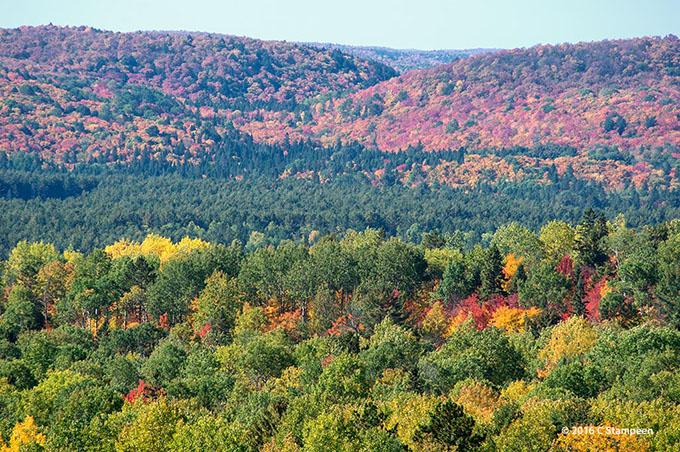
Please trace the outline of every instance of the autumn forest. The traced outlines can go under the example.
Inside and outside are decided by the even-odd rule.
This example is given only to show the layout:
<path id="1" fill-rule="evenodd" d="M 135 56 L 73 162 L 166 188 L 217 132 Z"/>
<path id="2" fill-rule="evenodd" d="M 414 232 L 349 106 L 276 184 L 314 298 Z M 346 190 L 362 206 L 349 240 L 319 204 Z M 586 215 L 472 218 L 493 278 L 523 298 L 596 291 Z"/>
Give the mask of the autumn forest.
<path id="1" fill-rule="evenodd" d="M 674 35 L 502 50 L 421 51 L 263 40 L 207 33 L 165 32 L 118 33 L 94 28 L 47 26 L 0 29 L 0 451 L 91 451 L 132 452 L 209 451 L 315 452 L 328 451 L 680 451 L 680 40 Z"/>

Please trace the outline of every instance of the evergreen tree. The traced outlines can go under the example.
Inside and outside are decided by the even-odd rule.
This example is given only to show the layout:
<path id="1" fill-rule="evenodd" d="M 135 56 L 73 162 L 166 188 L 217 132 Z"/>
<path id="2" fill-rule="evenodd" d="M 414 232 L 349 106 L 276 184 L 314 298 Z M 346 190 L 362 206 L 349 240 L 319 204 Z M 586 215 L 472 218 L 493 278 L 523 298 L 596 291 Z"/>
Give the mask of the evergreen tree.
<path id="1" fill-rule="evenodd" d="M 481 263 L 480 270 L 480 277 L 481 283 L 479 291 L 480 298 L 485 298 L 491 295 L 501 292 L 501 285 L 503 274 L 503 259 L 498 249 L 495 245 L 491 245 L 484 253 L 484 258 Z"/>
<path id="2" fill-rule="evenodd" d="M 576 228 L 575 248 L 577 255 L 577 261 L 585 265 L 595 268 L 601 266 L 607 261 L 608 257 L 605 251 L 603 240 L 608 235 L 608 228 L 606 219 L 603 213 L 599 213 L 591 208 L 587 208 L 584 212 L 581 220 Z"/>

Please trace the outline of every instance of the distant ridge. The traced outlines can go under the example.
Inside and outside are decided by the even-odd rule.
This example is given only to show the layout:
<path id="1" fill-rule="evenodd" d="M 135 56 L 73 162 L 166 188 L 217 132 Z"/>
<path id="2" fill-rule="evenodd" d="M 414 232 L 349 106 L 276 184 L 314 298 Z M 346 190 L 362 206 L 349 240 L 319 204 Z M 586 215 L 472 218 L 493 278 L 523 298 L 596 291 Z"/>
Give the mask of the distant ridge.
<path id="1" fill-rule="evenodd" d="M 496 52 L 502 49 L 477 48 L 473 49 L 422 50 L 416 49 L 396 49 L 387 47 L 373 46 L 355 46 L 329 43 L 303 42 L 302 44 L 320 48 L 333 49 L 338 49 L 348 54 L 365 59 L 376 61 L 393 67 L 401 73 L 407 72 L 414 69 L 423 69 L 453 62 L 459 59 L 479 54 Z"/>
<path id="2" fill-rule="evenodd" d="M 573 172 L 577 177 L 599 182 L 610 188 L 647 183 L 670 188 L 680 186 L 680 41 L 674 36 L 541 46 L 477 54 L 433 67 L 408 71 L 400 75 L 390 65 L 349 54 L 351 47 L 321 48 L 316 46 L 203 33 L 148 32 L 114 33 L 83 27 L 42 26 L 0 30 L 0 154 L 34 156 L 60 164 L 117 163 L 156 161 L 171 165 L 197 164 L 221 156 L 233 140 L 246 142 L 245 147 L 276 145 L 285 147 L 302 142 L 327 149 L 345 143 L 385 152 L 410 149 L 412 153 L 446 150 L 457 152 L 455 162 L 430 163 L 413 174 L 414 180 L 434 180 L 462 187 L 484 181 L 521 181 L 529 177 L 545 180 Z M 366 52 L 379 52 L 396 59 L 403 51 L 369 48 Z M 306 174 L 307 166 L 291 167 L 291 175 Z M 419 58 L 438 53 L 414 51 Z"/>
<path id="3" fill-rule="evenodd" d="M 572 146 L 584 151 L 601 146 L 617 146 L 620 150 L 680 144 L 680 41 L 674 35 L 663 38 L 643 38 L 572 44 L 546 45 L 476 55 L 445 65 L 413 71 L 326 103 L 305 121 L 305 127 L 276 131 L 329 142 L 357 140 L 384 150 L 397 150 L 420 145 L 429 150 L 464 147 L 475 149 L 520 146 L 528 147 L 548 143 Z M 245 128 L 259 140 L 275 138 L 256 122 L 249 122 Z M 272 124 L 277 114 L 273 114 L 262 123 Z"/>

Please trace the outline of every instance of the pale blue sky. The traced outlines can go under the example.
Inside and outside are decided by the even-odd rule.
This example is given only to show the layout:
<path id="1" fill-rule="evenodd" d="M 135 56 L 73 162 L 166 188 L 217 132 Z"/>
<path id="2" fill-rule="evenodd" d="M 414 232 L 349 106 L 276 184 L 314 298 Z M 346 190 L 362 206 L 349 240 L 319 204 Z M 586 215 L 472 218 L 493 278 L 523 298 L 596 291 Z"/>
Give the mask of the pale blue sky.
<path id="1" fill-rule="evenodd" d="M 279 40 L 331 42 L 345 44 L 427 49 L 490 47 L 503 48 L 526 47 L 540 43 L 559 43 L 673 34 L 680 35 L 680 0 L 524 0 L 448 1 L 442 0 L 386 1 L 356 0 L 327 1 L 317 0 L 241 0 L 115 0 L 2 0 L 0 28 L 52 23 L 56 25 L 90 25 L 98 28 L 117 31 L 154 30 L 180 30 L 203 31 Z"/>

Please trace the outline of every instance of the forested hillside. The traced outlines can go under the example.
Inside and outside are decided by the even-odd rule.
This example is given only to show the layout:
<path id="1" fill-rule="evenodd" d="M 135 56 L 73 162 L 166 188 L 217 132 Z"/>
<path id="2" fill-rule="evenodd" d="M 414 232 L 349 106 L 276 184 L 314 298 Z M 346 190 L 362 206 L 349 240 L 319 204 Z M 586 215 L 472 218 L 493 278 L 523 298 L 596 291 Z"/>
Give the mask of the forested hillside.
<path id="1" fill-rule="evenodd" d="M 430 69 L 412 72 L 349 95 L 315 104 L 302 124 L 290 127 L 292 115 L 279 112 L 266 113 L 262 120 L 235 120 L 258 141 L 280 141 L 282 136 L 312 138 L 324 143 L 355 141 L 383 150 L 397 150 L 416 145 L 431 150 L 467 148 L 472 154 L 481 149 L 496 149 L 497 159 L 478 159 L 469 165 L 481 171 L 493 170 L 508 178 L 524 178 L 516 169 L 555 164 L 562 172 L 570 165 L 586 178 L 608 181 L 614 188 L 621 180 L 654 178 L 651 162 L 659 158 L 667 160 L 665 174 L 675 177 L 674 167 L 678 158 L 677 146 L 680 140 L 680 40 L 670 37 L 545 46 L 480 55 Z M 538 145 L 559 145 L 554 153 L 518 153 L 519 157 L 503 158 L 503 151 L 513 147 L 532 148 Z M 457 167 L 443 166 L 442 171 L 455 171 Z M 465 182 L 475 181 L 474 177 L 466 176 Z"/>
<path id="2" fill-rule="evenodd" d="M 458 187 L 475 185 L 481 181 L 518 183 L 526 180 L 547 183 L 566 174 L 604 185 L 609 191 L 647 184 L 662 190 L 677 187 L 680 132 L 680 42 L 675 36 L 537 47 L 477 55 L 448 64 L 400 75 L 389 66 L 350 56 L 337 49 L 327 50 L 296 44 L 196 33 L 113 33 L 84 28 L 46 27 L 0 30 L 0 152 L 40 158 L 70 167 L 78 163 L 117 163 L 155 160 L 161 165 L 198 164 L 202 161 L 229 156 L 232 139 L 259 144 L 279 144 L 282 153 L 288 152 L 291 143 L 303 142 L 323 148 L 357 143 L 372 150 L 388 151 L 407 150 L 462 152 L 465 156 L 453 162 L 444 159 L 425 166 L 414 160 L 398 170 L 405 175 Z M 299 166 L 290 175 L 300 177 L 313 170 Z"/>
<path id="3" fill-rule="evenodd" d="M 199 158 L 216 145 L 232 122 L 224 119 L 225 112 L 238 116 L 243 111 L 275 110 L 299 111 L 309 99 L 318 95 L 350 91 L 377 83 L 397 74 L 392 68 L 380 64 L 357 59 L 337 51 L 326 51 L 300 45 L 208 34 L 111 33 L 88 28 L 64 28 L 50 26 L 0 31 L 0 148 L 4 153 L 25 152 L 66 164 L 104 158 L 109 161 L 128 161 L 141 155 L 163 161 L 172 161 L 186 152 Z"/>
<path id="4" fill-rule="evenodd" d="M 175 241 L 153 234 L 138 242 L 122 239 L 88 253 L 59 252 L 51 244 L 20 242 L 2 264 L 0 334 L 0 446 L 3 450 L 154 451 L 497 451 L 665 451 L 677 449 L 680 418 L 680 224 L 675 221 L 633 230 L 621 215 L 611 221 L 588 209 L 575 227 L 557 220 L 543 225 L 537 234 L 516 222 L 497 229 L 483 245 L 467 246 L 460 234 L 424 233 L 416 246 L 371 229 L 311 237 L 308 245 L 284 242 L 277 246 L 242 247 L 236 242 L 228 246 L 187 238 Z M 611 429 L 650 429 L 636 435 Z"/>
<path id="5" fill-rule="evenodd" d="M 412 72 L 342 98 L 315 105 L 311 119 L 296 131 L 301 135 L 327 139 L 359 140 L 386 150 L 401 149 L 421 143 L 428 150 L 467 146 L 472 148 L 526 146 L 549 143 L 574 146 L 583 150 L 603 145 L 629 149 L 677 144 L 680 134 L 678 103 L 680 99 L 680 40 L 674 36 L 553 46 L 547 45 L 481 55 L 425 70 Z M 268 137 L 267 118 L 278 118 L 273 112 L 263 121 L 262 138 Z M 273 129 L 271 138 L 280 137 L 280 129 Z M 258 122 L 249 123 L 248 129 L 256 130 Z"/>
<path id="6" fill-rule="evenodd" d="M 608 185 L 578 178 L 572 169 L 561 176 L 553 166 L 537 167 L 532 179 L 517 181 L 499 179 L 495 172 L 481 172 L 475 185 L 446 184 L 446 174 L 428 170 L 441 161 L 450 166 L 468 157 L 461 151 L 425 153 L 418 149 L 386 155 L 359 145 L 325 148 L 296 143 L 285 147 L 255 145 L 247 140 L 225 139 L 216 153 L 210 153 L 202 160 L 181 164 L 144 159 L 116 166 L 103 163 L 78 164 L 71 169 L 57 167 L 48 161 L 15 158 L 0 161 L 0 257 L 4 257 L 21 240 L 53 242 L 60 250 L 71 248 L 87 252 L 123 237 L 140 241 L 151 231 L 178 240 L 187 235 L 218 243 L 229 243 L 234 239 L 255 247 L 291 239 L 303 243 L 311 237 L 349 229 L 380 228 L 388 235 L 417 243 L 422 232 L 437 229 L 443 233 L 461 233 L 469 244 L 477 243 L 499 226 L 516 220 L 535 230 L 548 221 L 559 219 L 575 224 L 586 205 L 602 209 L 611 217 L 624 212 L 630 226 L 652 225 L 680 217 L 680 198 L 675 190 L 665 190 L 662 186 L 623 180 L 619 190 L 610 190 Z"/>
<path id="7" fill-rule="evenodd" d="M 156 32 L 114 33 L 85 27 L 71 28 L 44 26 L 2 30 L 0 37 L 3 65 L 9 70 L 21 69 L 31 75 L 71 76 L 80 79 L 127 84 L 142 84 L 159 89 L 166 93 L 201 104 L 212 103 L 219 107 L 251 106 L 289 107 L 319 93 L 367 87 L 394 75 L 394 70 L 382 64 L 354 58 L 338 51 L 333 52 L 301 45 L 277 41 L 265 41 L 241 37 L 200 33 L 162 33 Z"/>

